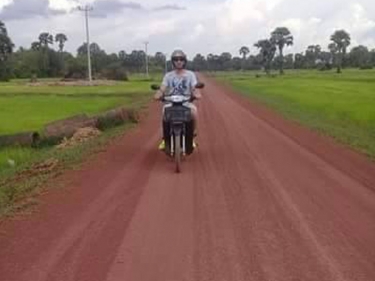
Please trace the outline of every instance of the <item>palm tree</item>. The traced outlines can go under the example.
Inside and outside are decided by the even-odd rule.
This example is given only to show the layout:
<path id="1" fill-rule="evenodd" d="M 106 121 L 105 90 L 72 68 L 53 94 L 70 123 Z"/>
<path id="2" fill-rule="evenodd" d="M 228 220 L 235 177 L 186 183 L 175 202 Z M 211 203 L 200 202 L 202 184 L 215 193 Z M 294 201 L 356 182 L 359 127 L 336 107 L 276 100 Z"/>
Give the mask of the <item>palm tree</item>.
<path id="1" fill-rule="evenodd" d="M 242 69 L 244 70 L 246 58 L 249 53 L 250 53 L 250 49 L 246 46 L 242 46 L 239 51 L 239 54 L 242 55 L 243 61 Z"/>
<path id="2" fill-rule="evenodd" d="M 4 23 L 1 21 L 0 22 L 0 34 L 6 34 L 7 32 L 7 30 Z"/>
<path id="3" fill-rule="evenodd" d="M 59 49 L 60 53 L 62 53 L 64 49 L 65 43 L 65 42 L 69 40 L 68 39 L 66 35 L 62 33 L 60 33 L 55 36 L 55 41 L 59 43 Z"/>
<path id="4" fill-rule="evenodd" d="M 348 34 L 345 30 L 338 30 L 331 36 L 330 40 L 334 42 L 329 45 L 329 49 L 330 49 L 332 53 L 332 50 L 336 51 L 337 63 L 337 73 L 341 73 L 342 63 L 343 57 L 346 53 L 347 48 L 350 44 L 351 40 L 349 32 Z"/>
<path id="5" fill-rule="evenodd" d="M 250 52 L 249 48 L 246 46 L 242 46 L 239 51 L 239 54 L 243 56 L 243 57 L 245 60 L 247 56 Z"/>
<path id="6" fill-rule="evenodd" d="M 275 55 L 276 51 L 276 47 L 273 41 L 268 39 L 263 39 L 265 40 L 259 40 L 256 44 L 255 42 L 254 46 L 260 49 L 260 54 L 263 66 L 267 75 L 270 73 L 271 65 L 271 63 Z"/>
<path id="7" fill-rule="evenodd" d="M 49 44 L 53 44 L 54 40 L 53 35 L 50 34 L 46 32 L 45 33 L 41 33 L 39 36 L 39 39 L 40 45 L 46 48 L 48 48 Z"/>
<path id="8" fill-rule="evenodd" d="M 41 46 L 40 42 L 33 42 L 31 45 L 31 49 L 34 51 L 39 51 Z"/>
<path id="9" fill-rule="evenodd" d="M 56 34 L 55 38 L 55 42 L 58 42 L 59 44 L 60 59 L 63 67 L 64 67 L 64 54 L 63 54 L 65 43 L 68 39 L 66 35 L 62 33 L 58 33 L 60 34 Z"/>
<path id="10" fill-rule="evenodd" d="M 8 35 L 7 30 L 5 25 L 1 20 L 0 22 L 0 61 L 5 61 L 13 51 L 14 45 L 12 41 Z"/>
<path id="11" fill-rule="evenodd" d="M 271 41 L 277 46 L 279 50 L 280 64 L 280 75 L 284 74 L 283 65 L 284 65 L 284 61 L 283 50 L 285 46 L 289 46 L 293 45 L 294 40 L 292 35 L 288 28 L 284 27 L 277 27 L 271 34 Z"/>
<path id="12" fill-rule="evenodd" d="M 49 44 L 53 44 L 54 40 L 53 35 L 50 34 L 46 32 L 39 34 L 39 49 L 43 58 L 43 70 L 45 75 L 47 75 L 49 68 L 50 61 L 49 60 L 49 51 L 48 53 L 49 48 Z"/>
<path id="13" fill-rule="evenodd" d="M 8 60 L 13 51 L 14 47 L 14 45 L 11 39 L 8 35 L 6 27 L 4 23 L 0 21 L 0 80 L 3 81 L 7 81 L 9 80 L 10 72 L 10 68 L 8 64 Z"/>

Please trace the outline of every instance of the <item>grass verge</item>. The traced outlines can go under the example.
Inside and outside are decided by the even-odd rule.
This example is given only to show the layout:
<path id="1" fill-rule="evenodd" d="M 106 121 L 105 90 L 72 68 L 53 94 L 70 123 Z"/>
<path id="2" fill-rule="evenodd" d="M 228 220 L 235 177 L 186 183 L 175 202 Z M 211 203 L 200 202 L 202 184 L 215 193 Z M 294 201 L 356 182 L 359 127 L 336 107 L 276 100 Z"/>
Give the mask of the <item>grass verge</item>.
<path id="1" fill-rule="evenodd" d="M 342 75 L 338 75 L 332 72 L 322 73 L 315 71 L 289 72 L 284 76 L 256 78 L 254 72 L 244 73 L 222 73 L 217 75 L 217 79 L 227 82 L 244 95 L 265 104 L 280 113 L 287 118 L 298 122 L 324 134 L 332 137 L 340 142 L 351 146 L 374 159 L 375 153 L 375 71 L 348 70 Z"/>
<path id="2" fill-rule="evenodd" d="M 54 147 L 48 147 L 34 152 L 30 151 L 30 157 L 21 164 L 17 166 L 13 169 L 3 170 L 0 173 L 0 219 L 13 214 L 18 211 L 26 209 L 30 206 L 34 205 L 38 203 L 35 195 L 39 194 L 45 187 L 47 182 L 52 178 L 56 177 L 66 170 L 78 168 L 84 160 L 89 156 L 99 152 L 115 138 L 121 136 L 126 131 L 136 125 L 133 124 L 126 124 L 121 126 L 110 129 L 102 134 L 98 137 L 87 141 L 74 147 L 68 148 L 61 150 Z M 34 164 L 46 161 L 52 159 L 58 163 L 56 167 L 48 171 L 34 174 L 30 176 L 22 176 L 22 172 L 26 171 Z"/>

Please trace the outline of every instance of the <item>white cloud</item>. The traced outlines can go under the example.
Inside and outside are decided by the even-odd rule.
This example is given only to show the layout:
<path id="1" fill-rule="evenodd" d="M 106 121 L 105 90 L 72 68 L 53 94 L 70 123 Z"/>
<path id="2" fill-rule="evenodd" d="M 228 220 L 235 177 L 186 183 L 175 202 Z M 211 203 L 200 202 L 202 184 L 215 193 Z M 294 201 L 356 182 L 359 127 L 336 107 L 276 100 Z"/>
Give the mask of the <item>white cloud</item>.
<path id="1" fill-rule="evenodd" d="M 50 3 L 50 7 L 54 9 L 63 9 L 68 11 L 74 8 L 78 5 L 79 2 L 70 0 L 50 0 L 49 3 Z"/>
<path id="2" fill-rule="evenodd" d="M 278 26 L 287 26 L 293 33 L 295 40 L 295 45 L 288 51 L 304 51 L 309 44 L 321 44 L 324 49 L 328 45 L 330 36 L 335 29 L 346 29 L 352 35 L 352 45 L 359 44 L 366 44 L 371 48 L 375 48 L 375 7 L 372 0 L 328 0 L 324 1 L 308 0 L 193 0 L 128 0 L 100 0 L 102 18 L 94 17 L 90 19 L 92 39 L 104 48 L 110 52 L 116 52 L 123 49 L 127 51 L 143 48 L 142 42 L 146 40 L 150 41 L 150 52 L 162 51 L 170 53 L 175 47 L 180 47 L 186 50 L 191 55 L 198 52 L 205 54 L 212 52 L 217 53 L 229 51 L 236 55 L 243 44 L 251 47 L 253 53 L 257 51 L 252 45 L 259 39 L 267 38 L 272 30 Z M 21 21 L 8 19 L 6 23 L 10 34 L 17 45 L 29 46 L 32 40 L 36 38 L 41 31 L 48 31 L 52 33 L 65 32 L 69 38 L 67 49 L 74 52 L 84 39 L 84 23 L 82 14 L 72 10 L 69 14 L 30 18 Z M 50 8 L 54 10 L 62 9 L 69 11 L 79 4 L 92 3 L 95 7 L 95 0 L 49 0 Z M 112 7 L 130 7 L 134 4 L 140 5 L 141 9 L 115 9 Z M 0 8 L 11 1 L 1 0 Z M 109 6 L 110 2 L 119 6 Z"/>
<path id="3" fill-rule="evenodd" d="M 260 8 L 261 1 L 253 1 L 229 0 L 224 2 L 220 9 L 218 9 L 217 14 L 217 25 L 220 35 L 225 36 L 230 36 L 234 33 L 243 33 L 247 29 L 251 28 L 251 22 L 261 22 L 265 20 L 265 13 L 261 6 Z"/>
<path id="4" fill-rule="evenodd" d="M 0 5 L 0 11 L 1 11 L 3 7 L 11 3 L 13 1 L 11 0 L 1 0 Z"/>

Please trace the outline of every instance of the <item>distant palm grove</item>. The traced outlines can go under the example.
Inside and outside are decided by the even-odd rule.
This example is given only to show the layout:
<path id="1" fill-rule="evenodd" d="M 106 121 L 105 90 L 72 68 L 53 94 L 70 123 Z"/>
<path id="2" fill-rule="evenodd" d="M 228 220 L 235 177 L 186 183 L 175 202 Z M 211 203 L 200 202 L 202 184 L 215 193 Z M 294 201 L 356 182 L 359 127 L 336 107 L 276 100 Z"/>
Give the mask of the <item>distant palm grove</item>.
<path id="1" fill-rule="evenodd" d="M 349 33 L 344 30 L 336 30 L 329 39 L 331 43 L 325 48 L 319 45 L 310 44 L 304 52 L 293 54 L 286 54 L 286 49 L 294 43 L 294 38 L 287 27 L 278 27 L 270 33 L 268 38 L 261 39 L 253 44 L 258 53 L 251 53 L 248 46 L 239 46 L 238 55 L 234 56 L 227 51 L 220 54 L 209 54 L 205 56 L 198 54 L 189 61 L 189 68 L 198 71 L 258 70 L 265 71 L 268 75 L 275 69 L 282 75 L 285 69 L 316 69 L 324 71 L 334 69 L 339 73 L 345 68 L 352 67 L 363 69 L 372 69 L 375 65 L 375 50 L 361 45 L 349 49 L 351 38 Z M 7 81 L 14 78 L 30 78 L 63 77 L 73 79 L 81 79 L 86 77 L 87 67 L 87 44 L 85 43 L 78 47 L 77 53 L 73 55 L 64 49 L 65 45 L 69 38 L 64 34 L 41 33 L 28 48 L 20 47 L 16 50 L 5 24 L 0 21 L 0 81 Z M 96 42 L 90 45 L 93 74 L 96 79 L 102 78 L 120 80 L 126 79 L 128 73 L 140 73 L 145 71 L 146 53 L 142 50 L 134 50 L 130 52 L 122 51 L 117 53 L 107 54 Z M 171 67 L 162 51 L 152 55 L 148 55 L 150 72 L 159 72 Z"/>

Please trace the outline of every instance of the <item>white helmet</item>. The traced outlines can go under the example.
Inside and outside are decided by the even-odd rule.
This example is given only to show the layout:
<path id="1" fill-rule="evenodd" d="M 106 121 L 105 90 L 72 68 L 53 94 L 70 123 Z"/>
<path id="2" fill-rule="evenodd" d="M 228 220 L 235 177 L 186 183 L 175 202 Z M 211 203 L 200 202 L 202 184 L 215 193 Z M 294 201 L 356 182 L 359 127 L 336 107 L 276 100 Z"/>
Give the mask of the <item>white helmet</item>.
<path id="1" fill-rule="evenodd" d="M 172 53 L 171 58 L 171 60 L 174 67 L 176 68 L 176 65 L 175 64 L 176 60 L 183 60 L 184 62 L 183 68 L 184 67 L 185 69 L 187 62 L 187 57 L 185 53 L 181 50 L 176 50 Z"/>

